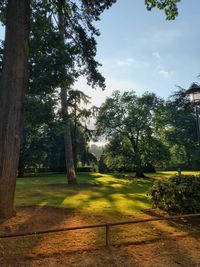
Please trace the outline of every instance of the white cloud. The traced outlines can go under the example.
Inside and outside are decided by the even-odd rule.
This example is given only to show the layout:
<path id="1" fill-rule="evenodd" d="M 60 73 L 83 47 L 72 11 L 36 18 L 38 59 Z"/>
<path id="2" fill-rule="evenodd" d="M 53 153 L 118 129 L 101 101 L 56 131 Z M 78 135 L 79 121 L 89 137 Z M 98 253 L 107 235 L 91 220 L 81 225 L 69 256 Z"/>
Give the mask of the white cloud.
<path id="1" fill-rule="evenodd" d="M 167 78 L 168 77 L 172 75 L 173 75 L 174 72 L 173 71 L 169 71 L 163 68 L 159 70 L 159 74 L 162 76 Z"/>
<path id="2" fill-rule="evenodd" d="M 169 76 L 169 72 L 165 70 L 161 70 L 160 69 L 159 74 L 165 77 L 168 77 Z"/>
<path id="3" fill-rule="evenodd" d="M 105 69 L 113 70 L 114 69 L 118 71 L 118 70 L 123 68 L 124 69 L 126 69 L 130 67 L 135 67 L 137 64 L 136 60 L 132 58 L 122 58 L 116 59 L 117 58 L 113 59 L 104 59 L 102 60 L 101 58 L 100 62 L 102 62 L 104 70 Z"/>
<path id="4" fill-rule="evenodd" d="M 126 67 L 132 66 L 135 62 L 136 61 L 132 58 L 129 58 L 121 60 L 116 60 L 115 64 L 120 67 L 124 66 L 122 67 L 124 67 L 128 66 Z"/>
<path id="5" fill-rule="evenodd" d="M 159 53 L 159 52 L 156 51 L 151 54 L 155 57 L 155 58 L 159 60 L 160 58 L 161 60 L 161 57 Z"/>

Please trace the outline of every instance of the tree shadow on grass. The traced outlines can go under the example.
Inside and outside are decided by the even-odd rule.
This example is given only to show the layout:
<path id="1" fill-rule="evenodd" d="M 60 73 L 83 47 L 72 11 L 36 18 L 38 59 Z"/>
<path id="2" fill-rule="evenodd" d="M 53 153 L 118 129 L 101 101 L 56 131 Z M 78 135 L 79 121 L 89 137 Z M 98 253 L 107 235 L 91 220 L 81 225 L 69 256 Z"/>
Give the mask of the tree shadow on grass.
<path id="1" fill-rule="evenodd" d="M 59 212 L 56 212 L 56 209 L 44 206 L 34 206 L 30 207 L 21 207 L 17 209 L 17 213 L 16 217 L 14 217 L 0 224 L 0 235 L 7 235 L 11 234 L 20 233 L 34 232 L 56 228 L 57 226 L 62 224 L 65 216 L 66 210 L 60 208 Z M 39 245 L 43 237 L 41 236 L 36 236 L 32 235 L 34 236 L 21 237 L 0 239 L 0 262 L 4 262 L 4 261 L 8 264 L 11 259 L 31 254 L 32 250 Z"/>
<path id="2" fill-rule="evenodd" d="M 22 192 L 20 191 L 17 198 L 17 203 L 24 206 L 33 204 L 38 205 L 44 204 L 50 206 L 77 208 L 79 209 L 83 208 L 88 205 L 92 206 L 92 202 L 95 201 L 99 202 L 103 201 L 109 203 L 110 207 L 115 207 L 116 195 L 120 196 L 121 200 L 125 201 L 128 200 L 134 209 L 134 202 L 132 205 L 131 202 L 138 201 L 147 205 L 149 202 L 144 195 L 153 182 L 141 179 L 128 183 L 125 181 L 111 180 L 107 179 L 109 180 L 105 182 L 93 183 L 82 183 L 77 186 L 70 186 L 66 184 L 55 181 L 55 183 L 49 182 L 51 183 L 32 184 L 28 192 L 26 189 Z M 138 194 L 143 194 L 139 196 Z"/>
<path id="3" fill-rule="evenodd" d="M 39 185 L 38 183 L 32 185 L 28 193 L 26 190 L 20 197 L 25 200 L 22 203 L 27 206 L 26 202 L 28 198 L 40 206 L 26 207 L 18 208 L 18 212 L 17 217 L 12 219 L 4 225 L 0 226 L 1 230 L 7 233 L 20 233 L 37 231 L 50 229 L 62 226 L 63 222 L 66 226 L 68 214 L 71 218 L 81 211 L 81 210 L 96 201 L 97 204 L 97 208 L 102 201 L 106 211 L 110 207 L 111 211 L 118 215 L 122 212 L 118 210 L 117 199 L 119 194 L 123 199 L 132 201 L 133 197 L 131 196 L 132 190 L 125 185 L 119 188 L 112 186 L 120 183 L 116 182 L 108 182 L 105 187 L 100 185 L 96 186 L 92 185 L 85 187 L 85 185 L 77 187 L 63 186 L 63 184 L 43 184 Z M 17 257 L 21 257 L 38 253 L 39 249 L 38 248 L 45 240 L 49 240 L 49 242 L 55 242 L 54 238 L 46 236 L 38 236 L 26 237 L 3 240 L 1 243 L 0 259 L 4 258 L 7 260 Z M 55 205 L 59 206 L 66 200 L 68 201 L 71 196 L 72 198 L 72 202 L 76 202 L 76 196 L 78 200 L 75 205 L 76 206 L 69 209 L 57 209 L 49 206 Z M 79 218 L 75 225 L 86 224 L 91 220 L 87 215 L 83 220 Z M 144 202 L 144 198 L 136 196 L 135 199 L 139 202 Z M 141 205 L 135 204 L 135 208 L 139 209 Z M 101 221 L 107 219 L 102 216 Z M 65 206 L 70 206 L 67 202 Z M 94 240 L 96 235 L 92 235 Z M 107 208 L 103 203 L 106 202 Z M 85 194 L 86 198 L 81 196 Z M 101 205 L 99 211 L 102 211 Z M 69 226 L 71 223 L 69 219 Z"/>
<path id="4" fill-rule="evenodd" d="M 82 225 L 93 224 L 101 222 L 110 222 L 114 221 L 136 219 L 137 215 L 129 213 L 127 216 L 126 209 L 135 212 L 141 210 L 144 204 L 148 206 L 149 202 L 144 194 L 153 181 L 141 179 L 127 184 L 122 181 L 108 180 L 104 185 L 100 184 L 94 185 L 74 187 L 63 186 L 63 183 L 37 184 L 31 188 L 32 192 L 28 192 L 27 197 L 31 198 L 35 197 L 40 206 L 19 208 L 18 218 L 14 230 L 17 232 L 44 230 L 63 226 Z M 23 257 L 28 255 L 31 257 L 42 254 L 48 256 L 55 252 L 62 253 L 72 249 L 74 251 L 84 248 L 91 247 L 91 245 L 86 244 L 88 240 L 92 245 L 95 239 L 99 243 L 105 242 L 105 235 L 99 230 L 93 233 L 83 231 L 67 233 L 46 235 L 6 240 L 1 242 L 0 257 L 8 261 L 16 257 Z M 130 227 L 125 233 L 125 237 L 121 230 L 113 231 L 120 243 L 124 244 L 129 237 L 131 243 L 130 236 L 137 237 L 139 243 L 139 238 L 147 238 L 148 235 L 150 240 L 157 239 L 157 235 L 151 233 L 158 232 L 159 238 L 166 239 L 171 239 L 171 234 L 163 228 L 161 224 L 148 223 L 145 227 L 143 224 L 138 227 L 133 226 L 134 231 Z M 185 261 L 189 262 L 189 257 L 185 251 L 181 251 L 181 247 L 176 247 L 176 256 L 182 257 Z M 70 206 L 70 197 L 75 206 L 71 205 L 71 209 L 49 207 L 53 205 L 58 206 L 63 204 L 66 208 Z M 89 205 L 90 213 L 79 216 L 84 208 L 86 211 Z M 150 215 L 140 211 L 140 217 L 150 217 Z M 164 253 L 164 249 L 160 247 L 160 254 Z M 95 207 L 99 213 L 95 216 Z M 189 266 L 195 263 L 191 260 Z M 141 236 L 137 234 L 144 231 Z M 70 241 L 72 245 L 69 245 Z M 27 196 L 23 195 L 21 197 Z"/>
<path id="5" fill-rule="evenodd" d="M 113 227 L 112 234 L 112 243 L 114 248 L 121 248 L 127 247 L 127 251 L 132 251 L 128 248 L 131 246 L 133 247 L 132 252 L 135 254 L 130 254 L 130 256 L 128 252 L 127 258 L 132 257 L 136 254 L 140 246 L 142 248 L 139 252 L 144 261 L 141 261 L 140 264 L 144 264 L 144 266 L 158 266 L 158 261 L 161 266 L 178 266 L 175 264 L 179 264 L 182 266 L 198 266 L 200 253 L 198 253 L 200 249 L 200 232 L 195 232 L 191 233 L 188 229 L 180 229 L 180 224 L 175 224 L 171 225 L 170 222 L 161 221 L 159 222 L 149 222 L 130 225 L 119 226 Z M 146 247 L 153 251 L 147 253 L 145 247 Z M 190 252 L 194 249 L 194 255 Z M 125 266 L 128 266 L 128 260 Z"/>

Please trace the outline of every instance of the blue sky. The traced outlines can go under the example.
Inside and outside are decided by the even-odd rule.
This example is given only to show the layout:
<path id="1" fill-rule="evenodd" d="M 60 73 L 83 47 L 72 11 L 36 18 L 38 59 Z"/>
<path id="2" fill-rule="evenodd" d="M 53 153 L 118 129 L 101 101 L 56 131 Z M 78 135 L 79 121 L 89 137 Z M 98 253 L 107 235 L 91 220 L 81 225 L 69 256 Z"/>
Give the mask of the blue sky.
<path id="1" fill-rule="evenodd" d="M 101 21 L 97 24 L 102 35 L 97 39 L 98 47 L 97 58 L 103 65 L 101 71 L 107 80 L 107 88 L 103 93 L 99 88 L 95 91 L 85 85 L 82 77 L 76 86 L 92 96 L 92 102 L 98 105 L 116 89 L 122 90 L 133 90 L 140 94 L 146 91 L 151 91 L 162 97 L 166 98 L 176 89 L 174 85 L 179 85 L 187 89 L 193 81 L 198 81 L 197 75 L 200 74 L 200 48 L 199 50 L 200 36 L 199 18 L 200 12 L 200 0 L 182 0 L 179 6 L 179 15 L 175 21 L 166 21 L 164 12 L 156 10 L 149 12 L 145 9 L 144 1 L 138 0 L 118 0 L 116 4 L 102 15 Z"/>
<path id="2" fill-rule="evenodd" d="M 110 96 L 112 92 L 117 89 L 122 91 L 127 90 L 133 90 L 140 94 L 146 91 L 154 92 L 159 96 L 166 98 L 176 89 L 174 85 L 179 85 L 187 89 L 193 81 L 198 81 L 197 75 L 200 74 L 200 45 L 200 29 L 199 24 L 200 4 L 200 0 L 182 0 L 179 6 L 179 15 L 175 21 L 166 21 L 165 16 L 162 11 L 156 11 L 148 12 L 145 8 L 144 1 L 138 0 L 120 0 L 101 16 L 101 21 L 96 24 L 100 30 L 101 36 L 97 38 L 97 58 L 103 65 L 100 70 L 106 79 L 107 89 L 103 92 L 99 89 L 94 90 L 87 86 L 83 77 L 75 84 L 75 88 L 83 91 L 92 97 L 92 103 L 99 106 L 104 100 L 106 96 Z M 0 29 L 0 36 L 2 36 L 2 29 Z"/>

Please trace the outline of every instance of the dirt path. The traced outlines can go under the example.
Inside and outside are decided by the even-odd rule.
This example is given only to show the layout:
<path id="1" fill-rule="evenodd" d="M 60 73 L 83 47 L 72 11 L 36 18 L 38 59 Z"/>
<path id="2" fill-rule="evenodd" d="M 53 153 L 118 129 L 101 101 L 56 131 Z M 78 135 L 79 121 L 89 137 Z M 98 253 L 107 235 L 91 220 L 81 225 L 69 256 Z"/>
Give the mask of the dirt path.
<path id="1" fill-rule="evenodd" d="M 186 237 L 176 238 L 169 240 L 152 242 L 148 244 L 132 245 L 128 245 L 117 247 L 112 247 L 108 249 L 84 250 L 76 253 L 66 253 L 52 255 L 47 257 L 39 256 L 32 258 L 17 260 L 1 264 L 2 267 L 35 267 L 39 266 L 58 267 L 66 266 L 79 267 L 98 267 L 102 266 L 119 267 L 131 267 L 135 266 L 142 267 L 162 266 L 171 267 L 181 266 L 188 267 L 195 267 L 200 266 L 200 237 L 188 236 Z"/>
<path id="2" fill-rule="evenodd" d="M 37 236 L 16 238 L 0 240 L 0 267 L 6 267 L 8 266 L 13 267 L 45 266 L 50 267 L 72 266 L 81 267 L 111 266 L 128 267 L 136 266 L 140 267 L 153 266 L 164 266 L 168 267 L 181 266 L 189 267 L 191 266 L 200 267 L 200 233 L 196 231 L 192 232 L 190 227 L 183 225 L 177 225 L 170 222 L 154 222 L 132 226 L 114 228 L 111 234 L 113 246 L 108 249 L 104 248 L 105 240 L 105 233 L 103 229 L 99 230 L 88 230 L 64 233 L 60 233 Z M 6 222 L 0 223 L 0 234 L 7 233 L 34 231 L 56 228 L 56 227 L 85 225 L 93 223 L 105 222 L 105 216 L 101 215 L 81 214 L 77 214 L 70 210 L 45 207 L 29 207 L 18 210 L 17 216 Z M 125 220 L 136 218 L 133 216 L 128 218 L 125 216 L 120 219 Z M 140 214 L 143 218 L 150 215 Z M 118 216 L 112 220 L 119 220 Z"/>

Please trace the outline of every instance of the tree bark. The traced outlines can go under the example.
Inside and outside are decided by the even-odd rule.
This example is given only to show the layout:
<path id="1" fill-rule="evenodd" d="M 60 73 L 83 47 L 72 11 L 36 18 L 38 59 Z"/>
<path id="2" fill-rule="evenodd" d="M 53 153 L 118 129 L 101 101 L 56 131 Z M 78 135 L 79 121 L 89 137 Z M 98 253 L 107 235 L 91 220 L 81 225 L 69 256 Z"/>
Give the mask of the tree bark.
<path id="1" fill-rule="evenodd" d="M 73 142 L 74 140 L 73 145 L 73 151 L 74 163 L 74 167 L 77 174 L 77 166 L 78 162 L 77 153 L 77 104 L 75 99 L 75 101 L 74 108 L 75 106 L 74 115 L 74 135 Z"/>
<path id="2" fill-rule="evenodd" d="M 8 218 L 14 215 L 14 197 L 18 164 L 20 148 L 20 142 L 23 117 L 23 108 L 28 79 L 28 44 L 29 34 L 30 4 L 30 0 L 9 0 L 7 8 L 5 46 L 2 74 L 0 78 L 0 218 Z"/>
<path id="3" fill-rule="evenodd" d="M 73 154 L 72 143 L 71 128 L 70 121 L 68 113 L 67 93 L 67 91 L 66 87 L 61 86 L 61 104 L 64 127 L 65 143 L 65 148 L 66 166 L 67 174 L 68 184 L 77 184 L 75 168 L 74 163 Z M 62 44 L 63 42 L 63 48 L 64 46 L 65 33 L 64 24 L 64 18 L 62 12 L 62 6 L 60 6 L 60 7 L 60 11 L 58 15 L 59 19 L 59 31 Z M 65 66 L 63 66 L 63 73 L 65 77 Z M 63 3 L 60 0 L 60 5 Z M 62 80 L 61 83 L 62 85 Z"/>
<path id="4" fill-rule="evenodd" d="M 134 152 L 134 159 L 136 167 L 136 173 L 135 177 L 142 178 L 146 177 L 145 176 L 143 172 L 141 161 L 140 156 L 138 152 L 138 142 L 134 142 L 136 141 L 132 138 L 129 138 L 130 141 Z"/>
<path id="5" fill-rule="evenodd" d="M 61 88 L 61 101 L 63 120 L 64 126 L 65 144 L 65 150 L 66 162 L 66 166 L 67 174 L 68 184 L 77 184 L 75 169 L 74 165 L 73 154 L 72 143 L 71 130 L 70 119 L 69 121 L 67 102 L 67 92 L 66 88 Z"/>
<path id="6" fill-rule="evenodd" d="M 140 157 L 136 152 L 134 156 L 135 156 L 136 171 L 136 173 L 135 177 L 142 178 L 146 177 L 145 176 L 143 172 L 141 161 Z"/>

